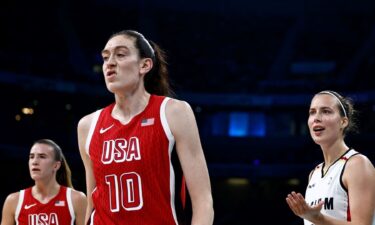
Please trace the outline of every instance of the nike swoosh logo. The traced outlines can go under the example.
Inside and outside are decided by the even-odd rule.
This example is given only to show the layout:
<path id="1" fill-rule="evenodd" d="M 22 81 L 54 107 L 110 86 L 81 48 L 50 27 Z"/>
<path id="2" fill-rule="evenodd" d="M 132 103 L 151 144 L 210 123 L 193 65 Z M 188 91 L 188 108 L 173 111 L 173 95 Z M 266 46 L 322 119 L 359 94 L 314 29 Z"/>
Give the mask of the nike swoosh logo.
<path id="1" fill-rule="evenodd" d="M 110 129 L 115 125 L 113 123 L 112 125 L 106 128 L 101 128 L 99 132 L 101 133 L 99 134 L 102 134 L 109 130 Z"/>
<path id="2" fill-rule="evenodd" d="M 37 204 L 35 203 L 30 205 L 25 205 L 24 207 L 25 209 L 29 209 Z"/>

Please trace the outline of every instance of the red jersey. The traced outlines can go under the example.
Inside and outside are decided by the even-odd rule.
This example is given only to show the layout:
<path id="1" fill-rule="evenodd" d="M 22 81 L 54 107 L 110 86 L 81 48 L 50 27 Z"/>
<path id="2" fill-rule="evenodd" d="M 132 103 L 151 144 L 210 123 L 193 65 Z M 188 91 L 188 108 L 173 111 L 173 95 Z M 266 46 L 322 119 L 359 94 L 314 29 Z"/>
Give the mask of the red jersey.
<path id="1" fill-rule="evenodd" d="M 177 187 L 185 188 L 180 179 L 176 184 L 176 169 L 181 170 L 179 166 L 172 164 L 172 155 L 175 151 L 174 149 L 175 141 L 167 122 L 165 112 L 166 104 L 169 98 L 151 95 L 148 103 L 144 111 L 132 118 L 126 125 L 110 116 L 115 104 L 114 103 L 96 112 L 86 142 L 86 150 L 92 162 L 96 186 L 92 194 L 94 209 L 91 216 L 91 224 L 102 225 L 120 224 L 125 225 L 176 225 L 180 219 L 177 212 L 183 201 L 175 195 Z"/>
<path id="2" fill-rule="evenodd" d="M 72 203 L 71 196 L 71 188 L 61 186 L 58 194 L 52 199 L 49 202 L 44 204 L 40 202 L 32 196 L 31 187 L 20 191 L 18 204 L 16 208 L 15 219 L 17 225 L 73 225 L 75 220 L 75 216 Z"/>

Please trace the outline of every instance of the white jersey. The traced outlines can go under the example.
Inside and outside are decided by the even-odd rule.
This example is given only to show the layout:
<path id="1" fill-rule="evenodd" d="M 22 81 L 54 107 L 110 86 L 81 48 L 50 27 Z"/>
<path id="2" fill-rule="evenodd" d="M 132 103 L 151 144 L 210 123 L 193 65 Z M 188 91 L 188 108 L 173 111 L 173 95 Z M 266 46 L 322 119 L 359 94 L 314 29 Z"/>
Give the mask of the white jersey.
<path id="1" fill-rule="evenodd" d="M 324 163 L 319 164 L 314 170 L 311 175 L 311 177 L 306 190 L 305 198 L 307 203 L 311 206 L 317 205 L 320 201 L 324 201 L 324 205 L 321 211 L 322 214 L 330 216 L 339 220 L 347 221 L 351 221 L 349 200 L 348 197 L 348 191 L 344 186 L 342 182 L 342 176 L 348 159 L 352 156 L 359 153 L 355 150 L 351 149 L 338 159 L 330 166 L 324 175 L 323 170 Z M 313 225 L 310 221 L 304 219 L 304 225 Z"/>

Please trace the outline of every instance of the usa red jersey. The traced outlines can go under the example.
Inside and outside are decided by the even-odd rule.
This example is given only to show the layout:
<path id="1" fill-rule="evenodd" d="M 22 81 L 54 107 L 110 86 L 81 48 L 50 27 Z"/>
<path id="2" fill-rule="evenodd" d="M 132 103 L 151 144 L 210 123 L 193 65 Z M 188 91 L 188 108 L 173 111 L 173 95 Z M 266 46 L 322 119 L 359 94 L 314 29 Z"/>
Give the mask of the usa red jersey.
<path id="1" fill-rule="evenodd" d="M 40 202 L 32 196 L 31 187 L 20 191 L 18 204 L 16 208 L 15 219 L 17 225 L 73 225 L 75 220 L 75 216 L 72 203 L 71 196 L 71 188 L 61 186 L 59 192 L 55 197 L 45 204 Z"/>
<path id="2" fill-rule="evenodd" d="M 148 104 L 142 112 L 131 119 L 126 125 L 110 116 L 115 104 L 114 103 L 96 112 L 86 142 L 86 150 L 92 162 L 96 186 L 92 194 L 94 209 L 91 216 L 91 224 L 98 225 L 120 224 L 125 225 L 173 225 L 179 224 L 179 211 L 183 202 L 179 196 L 180 188 L 184 189 L 184 185 L 179 177 L 176 183 L 176 174 L 181 174 L 181 168 L 172 163 L 172 157 L 175 153 L 174 147 L 175 141 L 166 119 L 165 110 L 169 98 L 160 96 L 151 95 Z"/>

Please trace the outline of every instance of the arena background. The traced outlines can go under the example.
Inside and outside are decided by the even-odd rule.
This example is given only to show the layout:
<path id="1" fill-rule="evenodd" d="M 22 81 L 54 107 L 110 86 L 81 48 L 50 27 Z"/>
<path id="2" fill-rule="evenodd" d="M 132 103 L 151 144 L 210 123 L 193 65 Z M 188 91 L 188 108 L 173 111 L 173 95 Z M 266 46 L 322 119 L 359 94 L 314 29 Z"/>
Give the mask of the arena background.
<path id="1" fill-rule="evenodd" d="M 309 171 L 322 160 L 321 149 L 311 141 L 306 124 L 310 97 L 319 90 L 331 89 L 353 98 L 360 113 L 360 133 L 349 136 L 346 143 L 368 156 L 374 163 L 375 113 L 375 0 L 342 1 L 286 0 L 189 0 L 132 1 L 124 0 L 78 0 L 34 1 L 6 0 L 0 2 L 0 98 L 1 102 L 0 119 L 1 123 L 0 150 L 1 179 L 0 196 L 1 205 L 8 194 L 31 185 L 27 166 L 28 154 L 33 141 L 42 138 L 51 138 L 61 146 L 73 170 L 73 181 L 76 189 L 85 191 L 84 169 L 78 152 L 76 126 L 81 117 L 112 102 L 114 98 L 106 90 L 101 71 L 101 51 L 110 34 L 123 29 L 135 29 L 159 44 L 167 51 L 171 78 L 177 98 L 188 101 L 193 107 L 197 120 L 211 178 L 215 212 L 215 225 L 239 225 L 302 224 L 302 220 L 293 215 L 285 201 L 286 194 L 292 190 L 304 192 Z"/>

